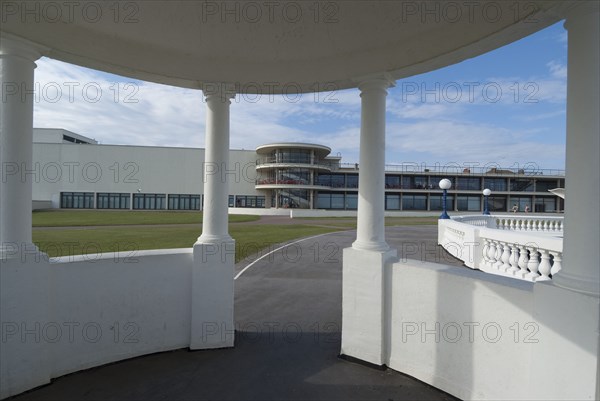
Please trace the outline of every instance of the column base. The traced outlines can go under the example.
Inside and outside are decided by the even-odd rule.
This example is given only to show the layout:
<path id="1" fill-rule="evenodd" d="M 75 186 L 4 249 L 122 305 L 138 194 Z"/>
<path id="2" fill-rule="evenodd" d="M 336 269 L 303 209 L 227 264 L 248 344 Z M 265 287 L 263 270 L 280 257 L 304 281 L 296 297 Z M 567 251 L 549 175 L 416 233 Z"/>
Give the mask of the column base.
<path id="1" fill-rule="evenodd" d="M 385 290 L 386 280 L 386 266 L 397 259 L 397 251 L 394 249 L 381 252 L 349 248 L 343 250 L 343 288 L 342 321 L 342 337 L 341 354 L 347 356 L 359 359 L 375 365 L 381 366 L 387 363 L 387 344 L 385 324 L 387 309 L 387 295 Z"/>
<path id="2" fill-rule="evenodd" d="M 600 296 L 600 284 L 596 281 L 591 281 L 588 279 L 571 274 L 567 272 L 561 271 L 556 274 L 552 281 L 556 286 L 584 294 L 593 296 L 598 297 Z"/>
<path id="3" fill-rule="evenodd" d="M 235 253 L 235 241 L 229 237 L 221 238 L 220 241 L 200 242 L 206 238 L 200 237 L 193 247 L 193 254 L 194 260 L 192 276 L 191 332 L 190 349 L 208 349 L 232 347 L 234 343 L 234 275 Z"/>
<path id="4" fill-rule="evenodd" d="M 531 377 L 552 377 L 558 371 L 564 372 L 563 380 L 546 380 L 543 385 L 531 385 L 531 392 L 527 398 L 534 399 L 600 399 L 600 366 L 599 362 L 600 342 L 599 326 L 600 305 L 597 297 L 558 287 L 553 280 L 533 285 L 534 301 L 534 323 L 529 323 L 531 338 L 524 337 L 526 341 L 536 342 L 531 348 L 532 353 Z"/>
<path id="5" fill-rule="evenodd" d="M 35 244 L 28 242 L 17 243 L 15 242 L 5 242 L 0 244 L 0 262 L 16 259 L 22 262 L 29 261 L 49 260 L 47 254 L 41 252 Z"/>
<path id="6" fill-rule="evenodd" d="M 57 346 L 45 337 L 44 327 L 53 324 L 51 310 L 52 304 L 50 294 L 53 289 L 51 271 L 47 256 L 41 253 L 33 254 L 26 252 L 15 254 L 11 251 L 6 255 L 2 255 L 0 261 L 0 313 L 2 328 L 2 341 L 0 341 L 0 399 L 4 399 L 35 387 L 50 383 L 53 366 L 49 358 Z"/>
<path id="7" fill-rule="evenodd" d="M 390 249 L 389 245 L 385 242 L 368 242 L 357 240 L 352 243 L 352 249 L 359 251 L 382 252 L 388 252 Z"/>

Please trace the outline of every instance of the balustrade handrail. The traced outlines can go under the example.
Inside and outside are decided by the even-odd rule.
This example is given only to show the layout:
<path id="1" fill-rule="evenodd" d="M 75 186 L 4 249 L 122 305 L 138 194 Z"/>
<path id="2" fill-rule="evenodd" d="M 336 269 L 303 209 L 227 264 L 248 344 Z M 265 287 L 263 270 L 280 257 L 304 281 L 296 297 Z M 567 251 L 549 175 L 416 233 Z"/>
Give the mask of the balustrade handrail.
<path id="1" fill-rule="evenodd" d="M 536 166 L 524 166 L 520 168 L 507 168 L 488 166 L 476 167 L 478 166 L 438 165 L 426 165 L 415 163 L 408 163 L 406 164 L 386 164 L 384 169 L 388 172 L 411 173 L 439 174 L 446 175 L 463 175 L 474 174 L 483 175 L 487 174 L 494 175 L 517 176 L 525 177 L 554 176 L 565 177 L 565 170 L 557 169 L 541 169 Z M 340 167 L 345 168 L 351 168 L 356 169 L 357 165 L 354 163 L 339 163 Z"/>
<path id="2" fill-rule="evenodd" d="M 507 216 L 501 215 L 479 216 L 457 216 L 450 220 L 440 220 L 438 224 L 438 243 L 456 257 L 462 260 L 466 266 L 484 271 L 493 274 L 506 276 L 529 281 L 537 281 L 550 280 L 562 267 L 562 252 L 563 248 L 562 231 L 562 218 L 553 216 L 548 218 L 537 216 Z M 517 220 L 524 222 L 521 228 L 513 228 L 512 223 Z M 554 223 L 549 225 L 545 222 Z M 503 222 L 498 226 L 499 221 Z"/>
<path id="3" fill-rule="evenodd" d="M 263 157 L 256 160 L 256 166 L 268 165 L 273 164 L 293 165 L 316 166 L 325 167 L 329 169 L 333 168 L 335 163 L 331 163 L 331 162 L 323 159 L 317 158 L 312 159 L 314 160 L 302 161 L 304 162 L 290 161 L 279 160 L 274 157 Z"/>
<path id="4" fill-rule="evenodd" d="M 526 231 L 530 231 L 540 233 L 562 233 L 564 229 L 564 216 L 558 216 L 522 215 L 493 215 L 485 216 L 481 215 L 465 216 L 460 216 L 452 217 L 455 221 L 477 226 L 500 229 L 501 230 Z"/>
<path id="5" fill-rule="evenodd" d="M 260 180 L 256 180 L 255 185 L 312 185 L 306 180 L 283 179 L 258 179 Z"/>

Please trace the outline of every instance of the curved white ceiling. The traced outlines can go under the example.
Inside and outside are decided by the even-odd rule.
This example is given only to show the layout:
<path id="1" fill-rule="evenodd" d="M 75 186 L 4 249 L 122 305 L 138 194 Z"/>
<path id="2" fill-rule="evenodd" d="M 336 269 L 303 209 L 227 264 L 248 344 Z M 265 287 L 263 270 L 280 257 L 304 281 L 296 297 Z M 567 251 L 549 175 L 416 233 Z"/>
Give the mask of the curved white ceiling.
<path id="1" fill-rule="evenodd" d="M 198 89 L 206 82 L 228 82 L 236 84 L 236 92 L 256 93 L 309 92 L 341 89 L 356 86 L 354 79 L 374 73 L 386 72 L 396 79 L 439 68 L 489 51 L 519 39 L 558 21 L 572 2 L 562 1 L 493 1 L 483 0 L 470 2 L 349 0 L 328 2 L 298 1 L 159 1 L 10 2 L 14 8 L 3 10 L 1 30 L 46 47 L 45 55 L 76 64 L 139 79 Z M 30 10 L 22 10 L 26 3 L 30 4 Z"/>

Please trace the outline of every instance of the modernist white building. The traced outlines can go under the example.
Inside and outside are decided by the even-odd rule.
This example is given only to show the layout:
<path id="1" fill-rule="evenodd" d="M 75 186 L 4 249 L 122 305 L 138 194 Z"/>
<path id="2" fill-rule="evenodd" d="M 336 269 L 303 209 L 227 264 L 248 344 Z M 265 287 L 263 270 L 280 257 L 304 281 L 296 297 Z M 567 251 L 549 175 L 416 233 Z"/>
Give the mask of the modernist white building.
<path id="1" fill-rule="evenodd" d="M 203 202 L 203 179 L 206 174 L 228 178 L 229 190 L 227 205 L 231 208 L 288 208 L 357 211 L 359 171 L 359 163 L 344 163 L 340 155 L 330 155 L 331 149 L 323 145 L 300 143 L 277 143 L 262 145 L 255 150 L 229 150 L 230 166 L 226 172 L 218 165 L 205 165 L 205 149 L 137 146 L 99 145 L 93 140 L 66 130 L 50 129 L 35 129 L 33 152 L 33 199 L 35 208 L 165 210 L 201 210 Z M 389 212 L 408 211 L 442 211 L 441 191 L 437 183 L 443 178 L 449 178 L 453 184 L 448 196 L 447 208 L 459 212 L 481 212 L 484 206 L 482 190 L 489 187 L 493 192 L 488 201 L 492 212 L 507 212 L 516 205 L 520 212 L 555 213 L 564 210 L 563 201 L 547 190 L 564 187 L 564 171 L 537 168 L 510 169 L 492 165 L 484 167 L 405 165 L 386 165 L 384 209 Z M 14 175 L 23 173 L 15 168 Z"/>

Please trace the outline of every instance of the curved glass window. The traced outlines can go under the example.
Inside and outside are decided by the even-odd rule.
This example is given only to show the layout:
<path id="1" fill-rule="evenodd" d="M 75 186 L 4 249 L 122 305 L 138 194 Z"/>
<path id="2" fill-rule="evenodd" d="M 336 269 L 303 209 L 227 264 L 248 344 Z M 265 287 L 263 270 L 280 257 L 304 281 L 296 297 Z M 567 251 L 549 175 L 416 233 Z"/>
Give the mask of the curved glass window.
<path id="1" fill-rule="evenodd" d="M 311 164 L 311 150 L 295 149 L 284 149 L 276 152 L 276 162 L 281 163 L 294 163 Z"/>

